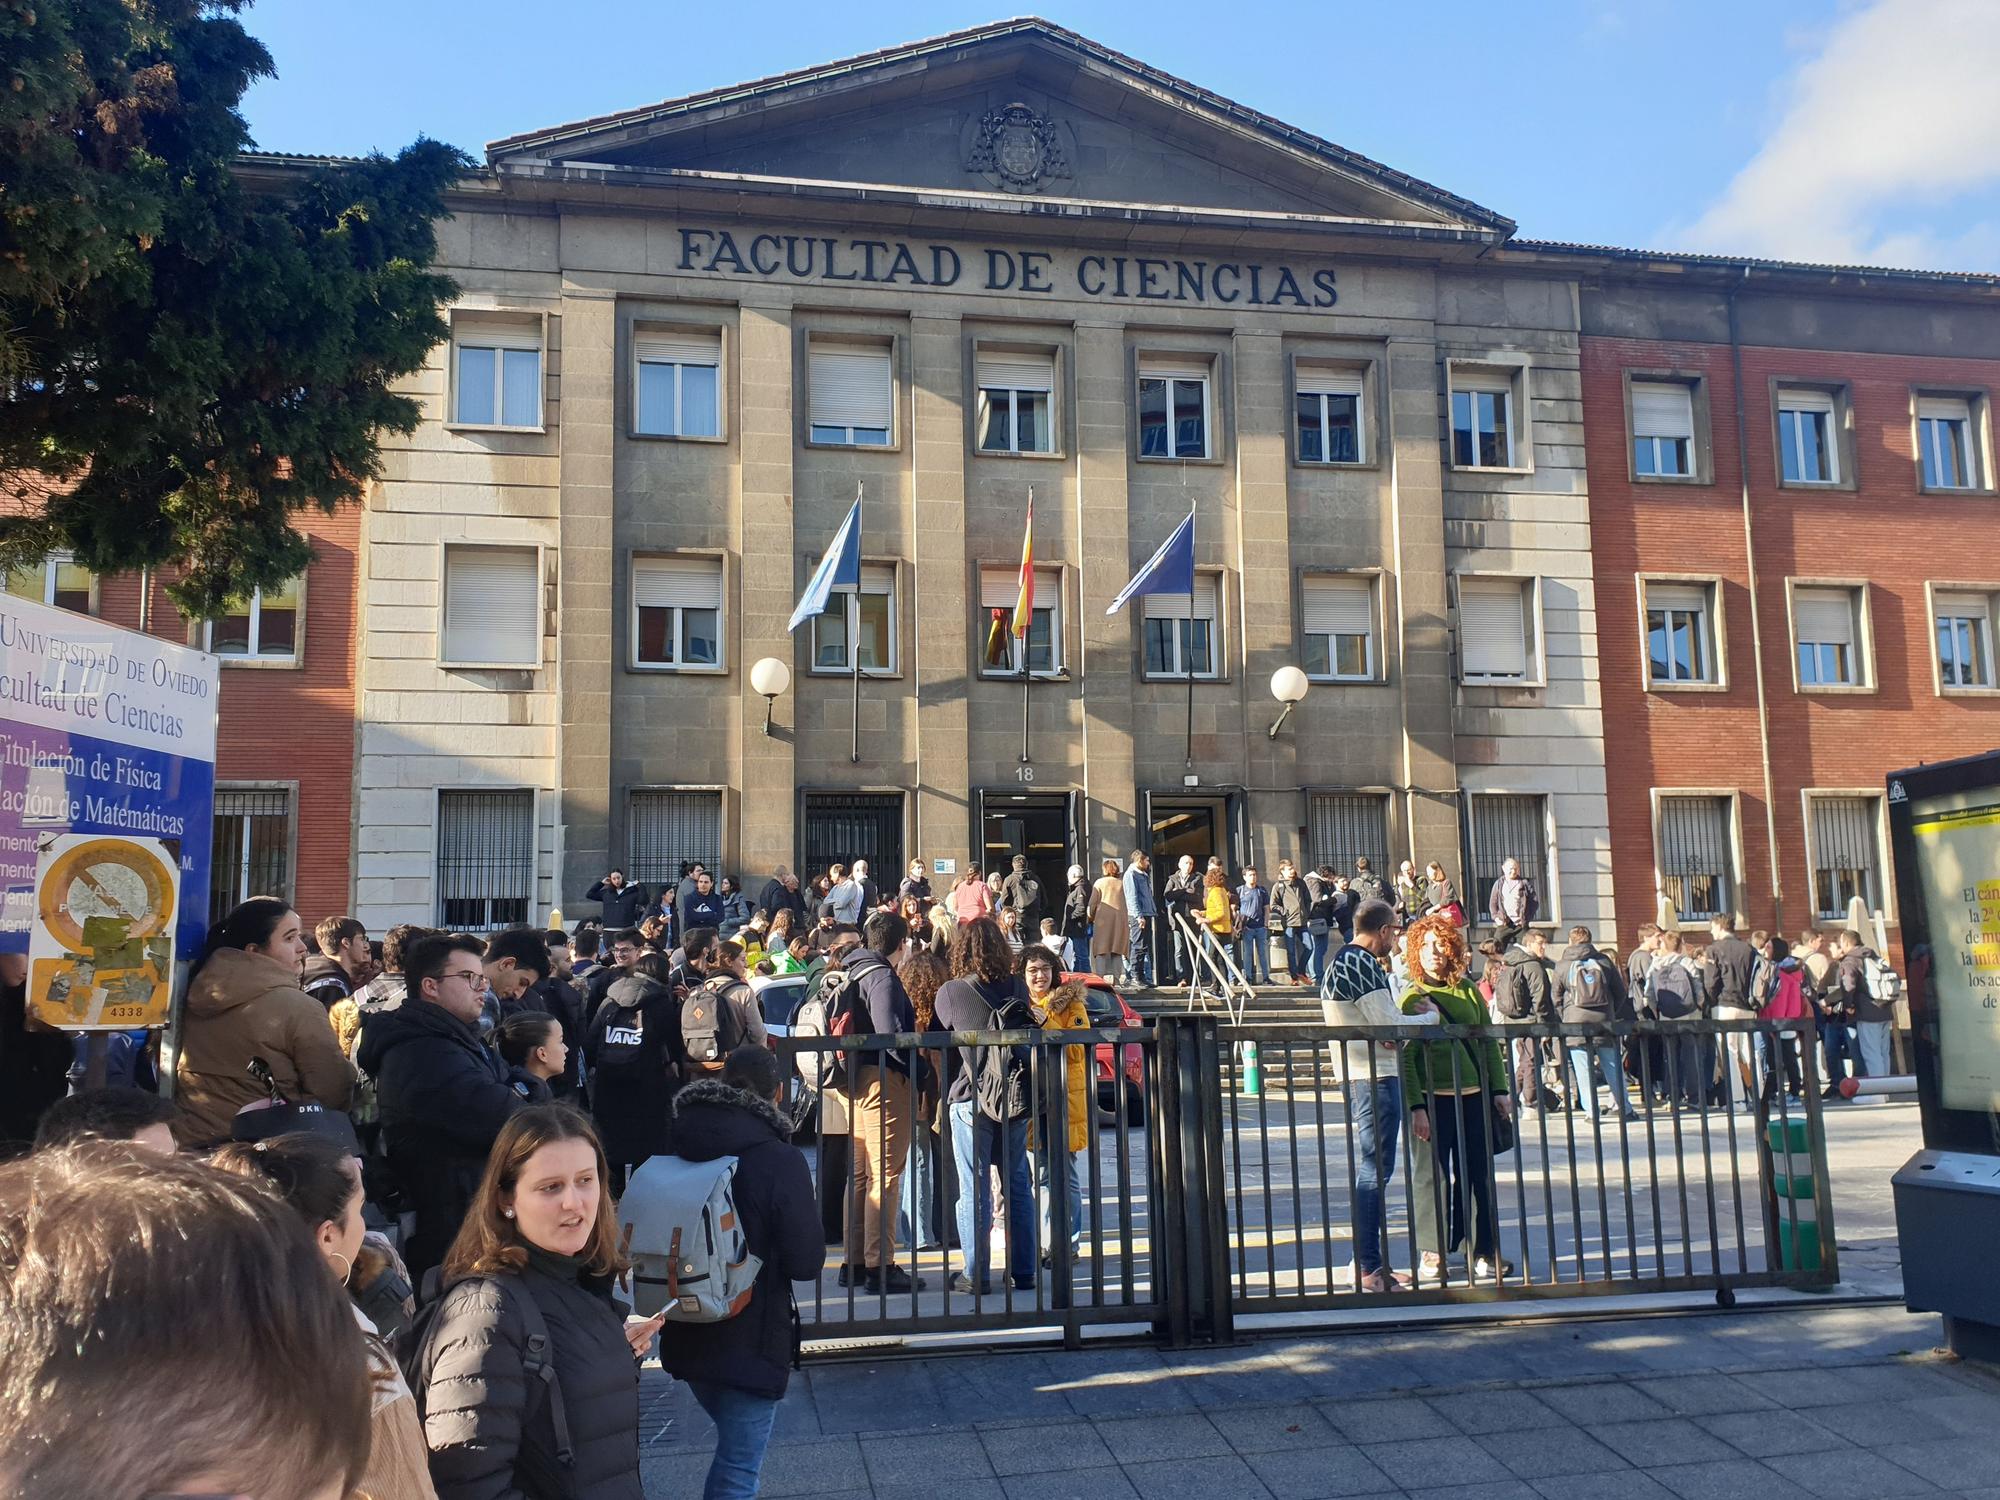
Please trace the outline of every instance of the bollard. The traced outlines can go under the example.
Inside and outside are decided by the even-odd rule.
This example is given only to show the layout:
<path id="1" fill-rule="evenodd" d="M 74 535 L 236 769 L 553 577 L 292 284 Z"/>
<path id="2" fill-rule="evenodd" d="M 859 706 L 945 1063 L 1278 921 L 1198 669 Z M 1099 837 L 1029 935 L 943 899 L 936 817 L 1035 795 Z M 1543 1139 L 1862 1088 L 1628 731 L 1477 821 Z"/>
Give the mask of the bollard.
<path id="1" fill-rule="evenodd" d="M 1242 1094 L 1246 1097 L 1257 1097 L 1262 1095 L 1262 1075 L 1257 1042 L 1253 1041 L 1239 1042 L 1239 1055 L 1242 1071 Z"/>
<path id="2" fill-rule="evenodd" d="M 1772 1191 L 1775 1196 L 1781 1270 L 1819 1270 L 1822 1265 L 1810 1123 L 1802 1117 L 1785 1121 L 1773 1120 L 1768 1123 L 1767 1135 L 1772 1165 Z"/>

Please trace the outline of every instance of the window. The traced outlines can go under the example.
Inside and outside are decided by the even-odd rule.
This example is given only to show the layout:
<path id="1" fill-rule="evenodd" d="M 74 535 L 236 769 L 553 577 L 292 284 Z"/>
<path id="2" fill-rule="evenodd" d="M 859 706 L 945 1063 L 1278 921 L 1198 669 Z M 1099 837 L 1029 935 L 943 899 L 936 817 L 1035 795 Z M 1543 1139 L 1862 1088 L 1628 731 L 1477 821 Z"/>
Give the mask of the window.
<path id="1" fill-rule="evenodd" d="M 226 606 L 221 617 L 206 623 L 205 649 L 227 660 L 296 661 L 302 580 L 296 578 L 272 590 L 256 589 L 247 601 Z"/>
<path id="2" fill-rule="evenodd" d="M 1471 883 L 1462 893 L 1467 910 L 1478 922 L 1486 909 L 1488 891 L 1501 874 L 1506 858 L 1518 859 L 1523 873 L 1534 880 L 1539 898 L 1538 925 L 1557 920 L 1556 890 L 1551 860 L 1552 834 L 1548 823 L 1546 799 L 1541 795 L 1468 793 L 1471 846 L 1467 867 L 1471 872 Z"/>
<path id="3" fill-rule="evenodd" d="M 895 571 L 890 565 L 862 564 L 859 592 L 837 591 L 830 597 L 828 609 L 813 620 L 813 671 L 851 672 L 856 658 L 863 673 L 889 674 L 895 672 Z"/>
<path id="4" fill-rule="evenodd" d="M 527 923 L 533 911 L 532 895 L 535 877 L 535 807 L 532 789 L 439 791 L 436 876 L 436 920 L 445 931 L 488 931 Z"/>
<path id="5" fill-rule="evenodd" d="M 85 614 L 91 614 L 96 580 L 92 572 L 71 560 L 66 554 L 56 554 L 39 563 L 13 569 L 6 576 L 6 592 L 14 596 Z"/>
<path id="6" fill-rule="evenodd" d="M 1685 479 L 1694 475 L 1694 421 L 1692 389 L 1686 384 L 1632 381 L 1630 391 L 1635 476 Z"/>
<path id="7" fill-rule="evenodd" d="M 1733 799 L 1726 795 L 1662 795 L 1658 798 L 1656 838 L 1662 889 L 1684 922 L 1701 922 L 1734 911 Z"/>
<path id="8" fill-rule="evenodd" d="M 1218 616 L 1218 579 L 1213 575 L 1196 575 L 1194 595 L 1158 594 L 1143 597 L 1144 673 L 1147 677 L 1216 678 L 1219 674 L 1215 629 Z"/>
<path id="9" fill-rule="evenodd" d="M 1055 385 L 1054 355 L 998 352 L 981 349 L 975 356 L 976 410 L 976 442 L 980 452 L 1006 454 L 1053 454 L 1052 410 Z"/>
<path id="10" fill-rule="evenodd" d="M 1991 688 L 1996 685 L 1993 656 L 1993 601 L 1990 595 L 1941 593 L 1936 597 L 1935 614 L 1940 683 L 1943 688 Z"/>
<path id="11" fill-rule="evenodd" d="M 1353 792 L 1314 792 L 1308 798 L 1308 846 L 1313 867 L 1330 866 L 1337 874 L 1352 875 L 1356 857 L 1367 856 L 1374 871 L 1386 877 L 1391 868 L 1388 851 L 1388 797 L 1381 794 Z"/>
<path id="12" fill-rule="evenodd" d="M 1372 581 L 1366 576 L 1306 577 L 1302 583 L 1302 664 L 1308 677 L 1325 680 L 1370 681 L 1376 676 L 1373 636 L 1374 612 Z"/>
<path id="13" fill-rule="evenodd" d="M 1452 368 L 1450 392 L 1452 463 L 1459 468 L 1516 468 L 1513 422 L 1514 379 L 1505 371 Z"/>
<path id="14" fill-rule="evenodd" d="M 217 786 L 214 801 L 209 920 L 212 925 L 250 896 L 269 895 L 291 900 L 292 791 L 284 788 L 236 788 Z"/>
<path id="15" fill-rule="evenodd" d="M 1296 419 L 1299 462 L 1304 463 L 1361 464 L 1366 450 L 1363 423 L 1363 375 L 1358 371 L 1330 368 L 1302 362 L 1297 366 Z"/>
<path id="16" fill-rule="evenodd" d="M 1022 642 L 1012 634 L 1012 614 L 1019 595 L 1019 566 L 980 568 L 980 632 L 976 644 L 983 674 L 1020 676 Z M 1030 672 L 1050 675 L 1062 670 L 1061 626 L 1062 578 L 1059 569 L 1039 568 L 1035 569 L 1035 593 L 1026 645 Z M 999 640 L 994 640 L 993 623 L 996 610 L 1002 615 Z M 991 654 L 996 645 L 1001 654 L 997 662 Z"/>
<path id="17" fill-rule="evenodd" d="M 451 665 L 532 668 L 540 666 L 542 618 L 538 552 L 535 548 L 448 544 L 445 549 L 442 660 Z"/>
<path id="18" fill-rule="evenodd" d="M 1779 443 L 1782 478 L 1789 484 L 1832 484 L 1840 481 L 1835 398 L 1830 392 L 1796 389 L 1779 390 Z"/>
<path id="19" fill-rule="evenodd" d="M 1971 403 L 1963 398 L 1922 397 L 1918 402 L 1919 455 L 1926 489 L 1977 489 L 1983 485 Z"/>
<path id="20" fill-rule="evenodd" d="M 720 435 L 719 378 L 721 333 L 676 333 L 665 331 L 639 331 L 633 336 L 636 365 L 635 398 L 635 431 L 643 435 L 686 437 L 714 437 Z"/>
<path id="21" fill-rule="evenodd" d="M 721 796 L 720 792 L 633 789 L 628 806 L 628 858 L 624 870 L 630 881 L 651 886 L 678 881 L 683 862 L 698 862 L 714 873 L 721 869 Z"/>
<path id="22" fill-rule="evenodd" d="M 1148 358 L 1139 361 L 1139 432 L 1141 457 L 1172 459 L 1204 459 L 1211 456 L 1209 441 L 1209 364 L 1206 360 Z"/>
<path id="23" fill-rule="evenodd" d="M 455 378 L 454 422 L 460 425 L 493 427 L 538 428 L 542 425 L 542 335 L 539 323 L 460 316 L 453 323 Z"/>
<path id="24" fill-rule="evenodd" d="M 715 668 L 721 663 L 719 626 L 722 600 L 722 561 L 718 558 L 634 557 L 631 571 L 635 665 L 686 668 Z"/>
<path id="25" fill-rule="evenodd" d="M 1879 800 L 1871 795 L 1807 795 L 1808 835 L 1812 855 L 1814 904 L 1819 921 L 1843 921 L 1850 901 L 1858 895 L 1871 911 L 1880 903 Z"/>
<path id="26" fill-rule="evenodd" d="M 1649 683 L 1655 686 L 1717 683 L 1719 678 L 1713 628 L 1710 585 L 1699 583 L 1672 583 L 1649 581 L 1644 583 Z"/>
<path id="27" fill-rule="evenodd" d="M 893 427 L 893 379 L 890 347 L 812 341 L 809 345 L 809 439 L 815 443 L 858 446 L 886 446 L 891 442 Z"/>
<path id="28" fill-rule="evenodd" d="M 1462 677 L 1469 683 L 1530 683 L 1537 679 L 1538 636 L 1535 580 L 1462 577 L 1459 582 L 1459 627 Z"/>
<path id="29" fill-rule="evenodd" d="M 1792 593 L 1799 684 L 1802 688 L 1862 686 L 1865 680 L 1861 664 L 1858 591 L 1852 588 L 1798 587 Z"/>

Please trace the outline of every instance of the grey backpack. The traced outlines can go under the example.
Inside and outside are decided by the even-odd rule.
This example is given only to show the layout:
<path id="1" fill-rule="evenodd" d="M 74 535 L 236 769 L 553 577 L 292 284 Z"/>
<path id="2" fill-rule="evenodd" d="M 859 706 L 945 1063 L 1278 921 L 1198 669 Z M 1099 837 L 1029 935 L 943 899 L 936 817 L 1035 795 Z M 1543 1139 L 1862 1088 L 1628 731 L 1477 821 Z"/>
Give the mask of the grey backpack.
<path id="1" fill-rule="evenodd" d="M 632 1259 L 635 1312 L 648 1317 L 664 1311 L 669 1322 L 712 1323 L 731 1319 L 748 1304 L 762 1261 L 750 1253 L 732 1191 L 739 1158 L 729 1155 L 698 1163 L 671 1156 L 654 1156 L 635 1171 L 618 1206 L 621 1231 Z"/>

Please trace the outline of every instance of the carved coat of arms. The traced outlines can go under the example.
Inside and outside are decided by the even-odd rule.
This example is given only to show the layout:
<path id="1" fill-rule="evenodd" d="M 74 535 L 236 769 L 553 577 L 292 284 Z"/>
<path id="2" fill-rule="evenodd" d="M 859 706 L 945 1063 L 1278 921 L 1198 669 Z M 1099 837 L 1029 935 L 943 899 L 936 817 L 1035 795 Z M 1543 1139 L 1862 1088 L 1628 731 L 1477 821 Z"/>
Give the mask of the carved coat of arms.
<path id="1" fill-rule="evenodd" d="M 1069 132 L 1022 102 L 988 111 L 969 128 L 965 163 L 967 171 L 984 176 L 991 184 L 1008 192 L 1029 193 L 1041 191 L 1051 180 L 1068 178 L 1073 174 L 1065 140 Z"/>

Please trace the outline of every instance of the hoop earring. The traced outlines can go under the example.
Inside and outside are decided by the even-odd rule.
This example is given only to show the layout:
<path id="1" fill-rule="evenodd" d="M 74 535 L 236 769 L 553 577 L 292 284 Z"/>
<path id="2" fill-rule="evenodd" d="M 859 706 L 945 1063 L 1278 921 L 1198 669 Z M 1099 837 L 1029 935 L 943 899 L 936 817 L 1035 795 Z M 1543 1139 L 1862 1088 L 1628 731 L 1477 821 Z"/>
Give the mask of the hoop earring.
<path id="1" fill-rule="evenodd" d="M 349 1258 L 337 1251 L 329 1252 L 329 1258 L 338 1259 L 342 1264 L 343 1269 L 339 1279 L 341 1285 L 346 1286 L 351 1279 L 352 1271 L 352 1263 Z"/>

